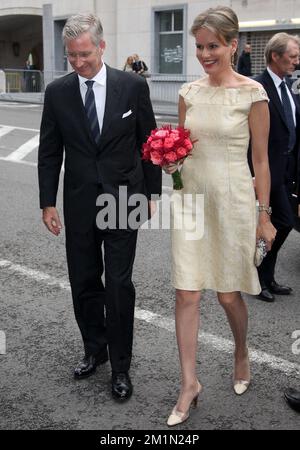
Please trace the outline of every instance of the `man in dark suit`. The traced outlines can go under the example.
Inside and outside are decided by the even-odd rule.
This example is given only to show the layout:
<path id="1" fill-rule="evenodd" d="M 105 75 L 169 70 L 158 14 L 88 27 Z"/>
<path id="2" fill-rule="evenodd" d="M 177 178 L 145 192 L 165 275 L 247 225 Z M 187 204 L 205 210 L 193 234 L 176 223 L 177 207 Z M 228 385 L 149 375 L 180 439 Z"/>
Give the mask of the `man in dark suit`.
<path id="1" fill-rule="evenodd" d="M 269 161 L 271 176 L 271 182 L 270 205 L 272 209 L 271 221 L 277 230 L 276 237 L 271 249 L 258 269 L 259 276 L 262 290 L 258 298 L 265 301 L 273 302 L 275 298 L 273 294 L 288 295 L 292 293 L 292 288 L 276 283 L 274 275 L 278 252 L 285 241 L 294 224 L 292 204 L 292 193 L 295 184 L 300 137 L 300 110 L 298 100 L 284 77 L 291 75 L 299 61 L 299 41 L 297 37 L 283 33 L 277 33 L 268 42 L 265 51 L 265 56 L 267 64 L 267 68 L 261 75 L 256 78 L 264 87 L 269 97 L 270 122 L 269 145 Z"/>
<path id="2" fill-rule="evenodd" d="M 237 69 L 238 73 L 242 74 L 242 75 L 250 77 L 252 76 L 251 59 L 251 45 L 247 43 L 246 45 L 245 43 L 244 49 L 238 60 L 238 64 Z"/>
<path id="3" fill-rule="evenodd" d="M 150 216 L 155 204 L 150 197 L 161 194 L 161 168 L 141 160 L 141 147 L 147 136 L 156 125 L 146 81 L 141 77 L 113 69 L 103 63 L 102 58 L 105 46 L 101 21 L 93 14 L 78 14 L 68 19 L 63 31 L 63 36 L 68 58 L 74 72 L 49 84 L 46 90 L 41 128 L 38 165 L 40 194 L 40 206 L 43 210 L 43 220 L 49 231 L 58 236 L 62 227 L 56 205 L 56 200 L 60 171 L 65 153 L 64 204 L 67 260 L 75 314 L 83 339 L 85 356 L 74 372 L 75 379 L 82 379 L 94 373 L 97 366 L 108 361 L 108 349 L 112 372 L 112 396 L 120 401 L 131 397 L 132 387 L 129 372 L 132 350 L 135 292 L 132 280 L 132 271 L 135 254 L 138 226 L 128 220 L 132 207 L 127 208 L 127 201 L 138 195 L 146 200 L 146 210 L 140 211 L 144 221 Z M 112 207 L 102 214 L 110 200 L 115 200 L 116 208 Z M 101 279 L 105 268 L 105 284 Z M 105 221 L 106 214 L 109 220 Z"/>

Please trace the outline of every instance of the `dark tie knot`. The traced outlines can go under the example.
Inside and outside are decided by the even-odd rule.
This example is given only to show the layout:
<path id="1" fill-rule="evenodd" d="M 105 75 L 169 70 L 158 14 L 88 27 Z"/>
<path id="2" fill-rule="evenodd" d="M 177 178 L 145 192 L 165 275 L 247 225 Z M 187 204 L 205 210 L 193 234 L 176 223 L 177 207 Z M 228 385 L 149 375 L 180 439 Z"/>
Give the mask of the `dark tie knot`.
<path id="1" fill-rule="evenodd" d="M 280 85 L 281 89 L 282 89 L 286 90 L 286 85 L 285 81 L 282 81 Z"/>
<path id="2" fill-rule="evenodd" d="M 93 88 L 94 80 L 89 80 L 84 83 L 88 86 L 87 87 L 89 90 Z"/>

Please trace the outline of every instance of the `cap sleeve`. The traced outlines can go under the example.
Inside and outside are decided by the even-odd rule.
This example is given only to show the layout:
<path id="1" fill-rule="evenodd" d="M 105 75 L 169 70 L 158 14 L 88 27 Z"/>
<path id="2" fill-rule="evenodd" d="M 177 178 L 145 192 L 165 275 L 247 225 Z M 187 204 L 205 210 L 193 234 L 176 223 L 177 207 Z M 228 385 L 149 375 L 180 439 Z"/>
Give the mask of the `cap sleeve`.
<path id="1" fill-rule="evenodd" d="M 182 85 L 178 92 L 180 96 L 182 96 L 184 99 L 190 90 L 191 88 L 191 83 L 186 83 Z"/>
<path id="2" fill-rule="evenodd" d="M 253 87 L 252 90 L 251 94 L 252 98 L 252 102 L 266 101 L 269 102 L 269 99 L 267 94 L 265 90 L 262 86 L 257 86 L 259 87 Z"/>

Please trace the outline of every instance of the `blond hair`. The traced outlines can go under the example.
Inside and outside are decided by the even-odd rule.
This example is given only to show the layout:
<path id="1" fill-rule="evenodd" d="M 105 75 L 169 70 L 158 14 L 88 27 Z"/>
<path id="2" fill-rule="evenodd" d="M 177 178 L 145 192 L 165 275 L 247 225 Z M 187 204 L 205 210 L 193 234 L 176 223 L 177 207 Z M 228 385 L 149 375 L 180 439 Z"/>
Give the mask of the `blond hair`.
<path id="1" fill-rule="evenodd" d="M 216 6 L 218 7 L 208 9 L 196 17 L 190 30 L 191 34 L 195 36 L 198 31 L 202 28 L 206 28 L 215 34 L 222 43 L 230 44 L 232 40 L 238 38 L 239 28 L 238 19 L 236 14 L 231 8 L 223 6 Z"/>

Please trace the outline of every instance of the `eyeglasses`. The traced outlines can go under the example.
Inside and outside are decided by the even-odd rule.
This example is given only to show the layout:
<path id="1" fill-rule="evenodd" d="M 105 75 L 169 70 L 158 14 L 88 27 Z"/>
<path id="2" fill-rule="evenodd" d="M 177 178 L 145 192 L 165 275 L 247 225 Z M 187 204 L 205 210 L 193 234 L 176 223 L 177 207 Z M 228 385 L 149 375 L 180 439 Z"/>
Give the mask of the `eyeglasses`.
<path id="1" fill-rule="evenodd" d="M 71 60 L 75 60 L 77 57 L 82 60 L 86 60 L 96 51 L 89 51 L 85 52 L 77 52 L 79 53 L 71 52 L 66 52 L 66 56 Z"/>

